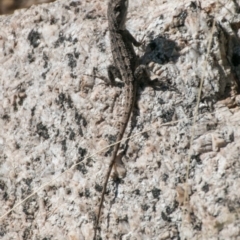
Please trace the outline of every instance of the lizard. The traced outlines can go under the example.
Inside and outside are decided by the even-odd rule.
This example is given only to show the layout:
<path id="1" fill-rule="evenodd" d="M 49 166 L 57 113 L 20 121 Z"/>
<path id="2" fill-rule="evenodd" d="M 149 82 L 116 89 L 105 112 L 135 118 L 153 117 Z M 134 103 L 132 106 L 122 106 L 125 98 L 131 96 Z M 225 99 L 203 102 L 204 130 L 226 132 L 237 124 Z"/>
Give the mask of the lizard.
<path id="1" fill-rule="evenodd" d="M 113 152 L 107 172 L 104 181 L 100 202 L 98 209 L 94 232 L 94 239 L 95 239 L 104 200 L 104 196 L 106 191 L 108 181 L 117 156 L 118 151 L 120 146 L 120 142 L 122 139 L 129 121 L 135 100 L 136 96 L 136 80 L 144 68 L 138 64 L 138 57 L 135 52 L 133 45 L 137 47 L 141 45 L 141 43 L 137 41 L 125 27 L 128 5 L 128 0 L 109 0 L 108 5 L 107 15 L 108 21 L 108 27 L 110 38 L 110 42 L 112 55 L 115 65 L 110 65 L 108 68 L 108 77 L 112 84 L 115 80 L 115 76 L 119 78 L 124 82 L 123 92 L 124 100 L 124 106 L 123 113 L 120 119 L 117 123 L 118 132 L 116 139 L 116 145 L 114 145 Z"/>

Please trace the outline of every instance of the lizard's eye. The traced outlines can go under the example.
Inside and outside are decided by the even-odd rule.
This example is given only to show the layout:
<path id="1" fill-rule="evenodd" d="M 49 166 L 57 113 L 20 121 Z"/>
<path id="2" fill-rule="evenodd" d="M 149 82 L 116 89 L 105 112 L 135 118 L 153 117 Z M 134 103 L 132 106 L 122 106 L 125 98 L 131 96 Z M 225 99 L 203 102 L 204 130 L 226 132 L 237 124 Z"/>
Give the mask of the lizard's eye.
<path id="1" fill-rule="evenodd" d="M 115 12 L 120 12 L 121 10 L 121 6 L 119 5 L 117 5 L 114 9 Z"/>

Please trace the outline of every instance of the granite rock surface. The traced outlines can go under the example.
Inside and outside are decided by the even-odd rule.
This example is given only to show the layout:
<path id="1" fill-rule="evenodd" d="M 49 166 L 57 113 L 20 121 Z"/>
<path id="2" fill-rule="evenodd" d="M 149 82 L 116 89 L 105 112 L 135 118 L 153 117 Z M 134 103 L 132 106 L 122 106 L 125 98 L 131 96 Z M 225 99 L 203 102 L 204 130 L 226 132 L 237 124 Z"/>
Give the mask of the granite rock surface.
<path id="1" fill-rule="evenodd" d="M 240 113 L 239 109 L 240 63 L 240 7 L 238 1 L 201 1 L 201 5 L 189 0 L 180 1 L 140 0 L 130 2 L 127 25 L 128 30 L 139 40 L 143 40 L 143 46 L 136 50 L 143 64 L 148 66 L 151 82 L 138 82 L 137 99 L 132 118 L 125 135 L 132 137 L 121 148 L 126 152 L 117 167 L 126 177 L 109 180 L 100 226 L 99 239 L 238 239 L 240 234 L 239 206 L 240 192 Z M 14 239 L 66 239 L 77 240 L 92 239 L 94 222 L 104 180 L 112 150 L 108 145 L 114 143 L 117 131 L 116 124 L 118 115 L 123 109 L 122 82 L 112 86 L 98 76 L 107 77 L 107 67 L 112 61 L 106 15 L 107 1 L 100 0 L 78 1 L 59 0 L 55 2 L 17 11 L 12 15 L 0 17 L 0 226 L 0 238 L 5 240 Z"/>

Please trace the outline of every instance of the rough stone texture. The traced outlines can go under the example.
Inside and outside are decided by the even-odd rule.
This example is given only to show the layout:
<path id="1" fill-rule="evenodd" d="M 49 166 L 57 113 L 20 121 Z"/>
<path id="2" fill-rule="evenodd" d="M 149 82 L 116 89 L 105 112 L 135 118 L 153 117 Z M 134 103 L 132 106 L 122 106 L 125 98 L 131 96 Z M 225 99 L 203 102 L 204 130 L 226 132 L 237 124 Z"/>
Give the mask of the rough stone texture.
<path id="1" fill-rule="evenodd" d="M 148 64 L 155 88 L 143 83 L 139 84 L 137 102 L 131 123 L 127 130 L 126 136 L 131 132 L 131 138 L 126 145 L 122 168 L 126 169 L 126 178 L 109 181 L 101 222 L 101 239 L 239 239 L 240 231 L 239 209 L 240 189 L 240 119 L 238 87 L 240 79 L 240 7 L 238 1 L 201 1 L 201 7 L 191 0 L 180 1 L 140 0 L 130 2 L 127 27 L 138 40 L 144 38 L 144 48 L 137 50 L 143 63 Z M 99 78 L 88 76 L 93 74 L 106 76 L 107 65 L 111 62 L 106 15 L 106 1 L 63 1 L 31 7 L 27 10 L 16 11 L 13 15 L 0 17 L 0 216 L 0 239 L 92 239 L 94 221 L 103 183 L 112 149 L 99 150 L 114 142 L 116 134 L 116 117 L 122 108 L 121 82 L 115 87 L 110 87 Z M 204 79 L 198 113 L 194 127 L 193 120 L 201 79 Z M 6 212 L 22 201 L 23 202 L 6 216 Z M 34 195 L 24 201 L 34 191 Z"/>

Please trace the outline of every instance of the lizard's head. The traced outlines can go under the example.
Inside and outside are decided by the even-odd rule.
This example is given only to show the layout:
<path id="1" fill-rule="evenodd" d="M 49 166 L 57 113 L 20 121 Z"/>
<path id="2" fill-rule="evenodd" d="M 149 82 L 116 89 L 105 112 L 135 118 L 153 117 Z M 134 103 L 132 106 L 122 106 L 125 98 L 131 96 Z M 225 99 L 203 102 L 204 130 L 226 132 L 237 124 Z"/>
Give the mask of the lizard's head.
<path id="1" fill-rule="evenodd" d="M 110 0 L 108 6 L 108 18 L 113 20 L 116 28 L 119 29 L 125 29 L 125 24 L 127 12 L 128 4 L 128 0 Z"/>

